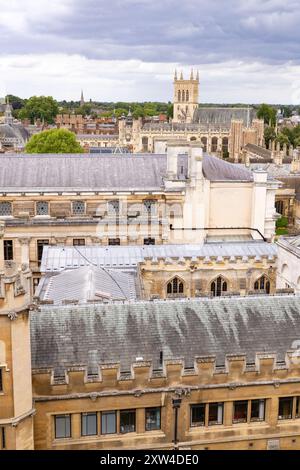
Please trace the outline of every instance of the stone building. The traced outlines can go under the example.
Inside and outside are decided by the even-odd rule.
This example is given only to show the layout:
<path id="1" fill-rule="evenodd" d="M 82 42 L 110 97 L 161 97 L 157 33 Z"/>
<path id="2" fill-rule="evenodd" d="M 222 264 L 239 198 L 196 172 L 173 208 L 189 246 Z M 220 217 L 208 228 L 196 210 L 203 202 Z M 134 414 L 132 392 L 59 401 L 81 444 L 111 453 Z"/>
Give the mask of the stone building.
<path id="1" fill-rule="evenodd" d="M 276 276 L 277 254 L 276 245 L 261 241 L 252 241 L 248 242 L 211 242 L 197 245 L 123 246 L 110 246 L 106 247 L 94 246 L 45 246 L 41 266 L 42 277 L 35 294 L 35 301 L 42 303 L 63 304 L 118 300 L 144 300 L 226 296 L 260 294 L 274 294 L 276 290 Z"/>
<path id="2" fill-rule="evenodd" d="M 5 259 L 20 263 L 29 262 L 34 274 L 34 279 L 38 279 L 43 247 L 47 245 L 91 245 L 95 244 L 108 245 L 190 244 L 212 239 L 225 241 L 263 239 L 272 241 L 275 230 L 275 214 L 274 199 L 278 183 L 261 170 L 253 172 L 212 156 L 203 155 L 198 143 L 182 143 L 180 148 L 177 142 L 169 144 L 167 155 L 92 155 L 5 155 L 1 158 L 0 177 L 0 217 L 6 221 L 5 250 Z"/>
<path id="3" fill-rule="evenodd" d="M 7 102 L 5 106 L 4 118 L 3 123 L 0 123 L 0 151 L 19 151 L 23 150 L 29 138 L 29 133 L 21 123 L 15 121 L 12 114 L 12 108 L 8 102 Z"/>
<path id="4" fill-rule="evenodd" d="M 184 79 L 182 73 L 178 79 L 177 72 L 174 77 L 173 120 L 169 123 L 144 123 L 141 119 L 123 118 L 119 120 L 119 145 L 131 145 L 134 152 L 147 152 L 158 153 L 165 152 L 167 142 L 176 138 L 188 141 L 196 141 L 202 144 L 204 151 L 217 156 L 239 161 L 244 147 L 249 143 L 262 146 L 264 137 L 264 122 L 256 118 L 256 112 L 251 108 L 234 108 L 226 107 L 220 108 L 199 106 L 199 75 L 194 76 L 192 71 L 189 79 Z"/>
<path id="5" fill-rule="evenodd" d="M 280 237 L 277 242 L 278 250 L 278 259 L 277 282 L 277 286 L 280 288 L 292 288 L 296 293 L 300 293 L 300 235 L 293 237 Z"/>

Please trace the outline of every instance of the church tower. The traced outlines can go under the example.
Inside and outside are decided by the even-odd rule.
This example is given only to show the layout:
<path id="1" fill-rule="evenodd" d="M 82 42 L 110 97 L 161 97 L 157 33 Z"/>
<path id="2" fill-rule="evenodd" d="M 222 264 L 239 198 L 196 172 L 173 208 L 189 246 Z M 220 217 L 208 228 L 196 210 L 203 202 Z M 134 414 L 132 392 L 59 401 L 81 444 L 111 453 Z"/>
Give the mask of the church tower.
<path id="1" fill-rule="evenodd" d="M 34 413 L 32 395 L 31 355 L 30 344 L 29 311 L 30 307 L 30 282 L 31 274 L 28 265 L 17 266 L 13 261 L 4 261 L 4 223 L 0 221 L 0 450 L 30 450 L 34 449 L 33 428 L 33 417 Z"/>
<path id="2" fill-rule="evenodd" d="M 4 117 L 4 120 L 5 124 L 12 125 L 14 120 L 12 113 L 12 109 L 9 103 L 9 101 L 7 97 L 6 102 Z"/>
<path id="3" fill-rule="evenodd" d="M 175 71 L 174 82 L 173 118 L 173 122 L 191 123 L 193 120 L 194 113 L 198 106 L 199 96 L 199 75 L 198 71 L 195 77 L 194 76 L 193 68 L 191 71 L 190 78 L 185 80 L 181 71 L 180 77 L 177 76 L 177 71 Z"/>
<path id="4" fill-rule="evenodd" d="M 80 105 L 81 107 L 84 106 L 85 102 L 84 99 L 83 90 L 81 90 L 81 94 Z"/>

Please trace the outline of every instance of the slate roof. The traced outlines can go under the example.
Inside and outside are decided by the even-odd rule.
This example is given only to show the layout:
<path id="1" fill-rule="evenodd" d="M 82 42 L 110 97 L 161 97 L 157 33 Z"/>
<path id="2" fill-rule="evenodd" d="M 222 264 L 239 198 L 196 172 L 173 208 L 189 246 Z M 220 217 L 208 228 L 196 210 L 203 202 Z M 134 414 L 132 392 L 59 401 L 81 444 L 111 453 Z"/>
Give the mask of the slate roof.
<path id="1" fill-rule="evenodd" d="M 8 191 L 62 191 L 105 191 L 162 190 L 164 186 L 163 179 L 167 171 L 167 156 L 155 154 L 95 154 L 91 155 L 87 154 L 24 154 L 10 155 L 6 154 L 1 156 L 0 175 L 0 191 Z M 215 157 L 205 155 L 203 159 L 203 174 L 212 181 L 235 180 L 252 180 L 252 174 L 248 170 L 240 168 Z M 188 160 L 187 155 L 179 155 L 178 162 L 178 175 L 180 179 L 186 179 Z"/>
<path id="2" fill-rule="evenodd" d="M 186 368 L 193 366 L 195 356 L 216 355 L 218 365 L 224 365 L 226 354 L 246 354 L 248 363 L 254 363 L 256 352 L 276 352 L 278 361 L 284 361 L 286 351 L 292 350 L 293 342 L 300 339 L 300 298 L 293 296 L 259 297 L 171 301 L 142 302 L 134 303 L 80 306 L 56 307 L 43 306 L 40 311 L 30 313 L 32 359 L 32 369 L 54 368 L 56 374 L 61 375 L 65 366 L 86 365 L 94 371 L 99 363 L 121 362 L 121 371 L 129 371 L 131 363 L 136 361 L 137 357 L 153 361 L 153 368 L 158 370 L 161 350 L 165 359 L 184 358 Z"/>
<path id="3" fill-rule="evenodd" d="M 83 303 L 91 301 L 98 301 L 105 300 L 109 301 L 128 300 L 134 300 L 136 297 L 135 280 L 133 274 L 130 274 L 115 270 L 100 268 L 89 265 L 76 269 L 64 271 L 51 277 L 47 276 L 43 277 L 35 293 L 36 297 L 43 301 L 53 301 L 54 304 L 60 304 L 65 301 L 75 301 Z"/>
<path id="4" fill-rule="evenodd" d="M 277 249 L 276 245 L 265 242 L 255 241 L 250 242 L 242 242 L 208 243 L 196 245 L 146 245 L 140 246 L 136 245 L 120 246 L 79 246 L 75 248 L 71 246 L 44 246 L 41 267 L 41 272 L 57 272 L 78 267 L 91 265 L 108 268 L 118 268 L 127 269 L 134 268 L 147 257 L 154 259 L 158 259 L 159 257 L 179 260 L 187 257 L 220 258 L 228 257 L 234 260 L 238 257 L 253 257 L 259 259 L 264 256 L 272 259 L 277 256 Z"/>
<path id="5" fill-rule="evenodd" d="M 193 119 L 193 123 L 206 124 L 221 124 L 230 128 L 232 120 L 243 120 L 244 126 L 251 125 L 252 120 L 256 117 L 256 113 L 253 108 L 223 107 L 198 107 L 195 111 Z"/>
<path id="6" fill-rule="evenodd" d="M 299 259 L 300 257 L 300 235 L 292 237 L 280 237 L 277 242 L 278 245 L 282 247 L 288 251 L 293 252 Z"/>
<path id="7" fill-rule="evenodd" d="M 254 144 L 250 144 L 248 143 L 244 148 L 252 154 L 250 157 L 250 161 L 258 160 L 264 162 L 270 162 L 271 160 L 272 152 L 269 150 L 260 146 Z"/>

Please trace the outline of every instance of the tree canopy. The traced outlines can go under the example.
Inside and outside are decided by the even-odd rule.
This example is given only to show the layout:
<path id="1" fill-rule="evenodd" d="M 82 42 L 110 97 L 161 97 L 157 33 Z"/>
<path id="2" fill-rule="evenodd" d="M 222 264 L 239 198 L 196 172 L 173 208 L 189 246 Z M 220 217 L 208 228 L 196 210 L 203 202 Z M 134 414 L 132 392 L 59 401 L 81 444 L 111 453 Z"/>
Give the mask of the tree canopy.
<path id="1" fill-rule="evenodd" d="M 261 104 L 258 109 L 257 112 L 257 117 L 264 120 L 265 124 L 269 125 L 272 127 L 274 127 L 276 123 L 276 110 L 272 107 L 266 104 Z"/>
<path id="2" fill-rule="evenodd" d="M 33 96 L 27 100 L 24 107 L 19 111 L 18 116 L 21 119 L 29 119 L 33 124 L 36 119 L 40 119 L 45 122 L 50 124 L 53 123 L 56 116 L 59 110 L 57 102 L 50 96 Z"/>
<path id="3" fill-rule="evenodd" d="M 33 135 L 27 144 L 25 149 L 26 153 L 82 153 L 83 151 L 82 147 L 76 140 L 75 134 L 65 129 L 52 129 L 50 130 L 43 131 L 37 134 Z"/>

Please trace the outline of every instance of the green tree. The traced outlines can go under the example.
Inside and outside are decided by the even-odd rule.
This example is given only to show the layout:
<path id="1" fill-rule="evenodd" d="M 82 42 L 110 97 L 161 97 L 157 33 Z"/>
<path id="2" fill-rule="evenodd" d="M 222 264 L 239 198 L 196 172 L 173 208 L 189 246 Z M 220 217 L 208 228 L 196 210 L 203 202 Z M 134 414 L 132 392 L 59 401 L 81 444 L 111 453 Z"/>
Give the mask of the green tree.
<path id="1" fill-rule="evenodd" d="M 52 129 L 50 130 L 43 131 L 37 134 L 33 135 L 27 144 L 25 149 L 26 153 L 81 153 L 84 151 L 80 145 L 76 140 L 75 134 L 65 129 Z"/>
<path id="2" fill-rule="evenodd" d="M 267 147 L 270 141 L 274 141 L 276 137 L 276 133 L 274 127 L 266 127 L 264 132 L 264 136 Z"/>
<path id="3" fill-rule="evenodd" d="M 266 104 L 261 104 L 258 109 L 257 113 L 257 117 L 264 120 L 265 124 L 272 126 L 270 127 L 275 127 L 276 121 L 276 110 L 270 106 Z"/>
<path id="4" fill-rule="evenodd" d="M 20 119 L 29 119 L 33 124 L 36 119 L 40 119 L 47 123 L 53 123 L 56 115 L 58 114 L 59 110 L 57 102 L 51 97 L 41 96 L 33 96 L 27 100 L 24 107 L 20 111 L 18 115 Z"/>
<path id="5" fill-rule="evenodd" d="M 284 117 L 284 118 L 288 118 L 292 116 L 292 111 L 291 107 L 287 106 L 284 106 L 282 109 L 282 113 Z"/>
<path id="6" fill-rule="evenodd" d="M 276 142 L 278 143 L 279 142 L 281 147 L 282 147 L 284 143 L 285 144 L 289 145 L 290 143 L 288 136 L 282 133 L 279 133 L 276 138 Z"/>

